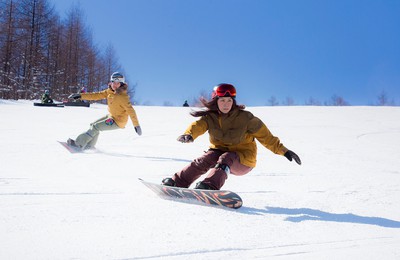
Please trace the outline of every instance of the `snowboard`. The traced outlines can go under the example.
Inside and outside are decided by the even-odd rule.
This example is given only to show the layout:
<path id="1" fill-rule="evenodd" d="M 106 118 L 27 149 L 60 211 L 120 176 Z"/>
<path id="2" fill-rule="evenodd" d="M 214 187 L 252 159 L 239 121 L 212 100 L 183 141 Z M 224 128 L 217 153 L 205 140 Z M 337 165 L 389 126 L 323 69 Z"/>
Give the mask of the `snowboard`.
<path id="1" fill-rule="evenodd" d="M 243 203 L 239 195 L 231 191 L 223 190 L 209 190 L 193 189 L 174 187 L 157 184 L 149 182 L 139 179 L 143 184 L 157 194 L 160 198 L 166 199 L 197 204 L 207 205 L 210 206 L 225 207 L 233 209 L 237 209 L 241 207 Z"/>
<path id="2" fill-rule="evenodd" d="M 68 145 L 68 143 L 67 142 L 59 141 L 58 141 L 61 145 L 67 149 L 70 153 L 81 153 L 82 151 L 82 150 L 72 146 Z"/>
<path id="3" fill-rule="evenodd" d="M 64 107 L 64 104 L 62 103 L 36 103 L 35 101 L 34 106 L 47 107 Z"/>
<path id="4" fill-rule="evenodd" d="M 90 103 L 81 101 L 75 101 L 73 102 L 64 102 L 63 104 L 66 106 L 72 106 L 77 107 L 75 106 L 84 107 L 90 107 Z"/>

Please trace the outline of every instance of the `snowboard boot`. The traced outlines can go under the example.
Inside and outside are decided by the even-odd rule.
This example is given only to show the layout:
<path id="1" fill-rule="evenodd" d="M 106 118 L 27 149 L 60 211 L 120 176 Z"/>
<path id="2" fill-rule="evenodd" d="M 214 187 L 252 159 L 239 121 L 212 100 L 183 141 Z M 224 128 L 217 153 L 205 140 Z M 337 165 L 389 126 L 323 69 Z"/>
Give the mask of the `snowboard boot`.
<path id="1" fill-rule="evenodd" d="M 82 150 L 82 147 L 78 145 L 77 145 L 73 139 L 69 138 L 67 141 L 67 144 L 72 147 L 76 149 Z"/>
<path id="2" fill-rule="evenodd" d="M 215 189 L 211 187 L 211 186 L 207 184 L 202 182 L 198 182 L 195 187 L 195 189 L 211 190 L 215 190 Z"/>
<path id="3" fill-rule="evenodd" d="M 176 186 L 176 185 L 175 181 L 171 178 L 164 178 L 162 181 L 162 185 L 169 186 Z"/>
<path id="4" fill-rule="evenodd" d="M 82 150 L 94 150 L 97 149 L 93 146 L 87 146 Z"/>

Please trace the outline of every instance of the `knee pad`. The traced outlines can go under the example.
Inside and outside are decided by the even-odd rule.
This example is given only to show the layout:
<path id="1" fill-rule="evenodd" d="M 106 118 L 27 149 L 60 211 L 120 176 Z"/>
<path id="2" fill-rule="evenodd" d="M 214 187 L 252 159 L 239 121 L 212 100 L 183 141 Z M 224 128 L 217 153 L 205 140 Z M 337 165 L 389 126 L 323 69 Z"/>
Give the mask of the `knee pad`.
<path id="1" fill-rule="evenodd" d="M 110 126 L 114 124 L 115 122 L 113 118 L 107 118 L 109 119 L 105 120 L 105 124 Z"/>

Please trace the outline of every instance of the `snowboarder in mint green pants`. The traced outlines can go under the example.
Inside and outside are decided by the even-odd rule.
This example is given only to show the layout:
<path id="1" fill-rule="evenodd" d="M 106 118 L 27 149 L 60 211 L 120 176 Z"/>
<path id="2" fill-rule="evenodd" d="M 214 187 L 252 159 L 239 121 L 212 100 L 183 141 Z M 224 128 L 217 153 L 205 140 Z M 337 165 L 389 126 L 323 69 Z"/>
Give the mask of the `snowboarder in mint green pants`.
<path id="1" fill-rule="evenodd" d="M 142 135 L 142 131 L 135 110 L 130 102 L 130 98 L 126 91 L 128 87 L 122 74 L 118 72 L 114 72 L 111 76 L 108 88 L 100 92 L 88 93 L 79 93 L 71 94 L 68 98 L 87 100 L 96 100 L 107 99 L 109 115 L 105 116 L 90 124 L 89 130 L 79 135 L 76 140 L 68 139 L 67 143 L 72 146 L 78 149 L 87 149 L 94 148 L 97 142 L 99 134 L 102 131 L 121 129 L 125 127 L 130 117 L 135 130 L 138 135 Z"/>

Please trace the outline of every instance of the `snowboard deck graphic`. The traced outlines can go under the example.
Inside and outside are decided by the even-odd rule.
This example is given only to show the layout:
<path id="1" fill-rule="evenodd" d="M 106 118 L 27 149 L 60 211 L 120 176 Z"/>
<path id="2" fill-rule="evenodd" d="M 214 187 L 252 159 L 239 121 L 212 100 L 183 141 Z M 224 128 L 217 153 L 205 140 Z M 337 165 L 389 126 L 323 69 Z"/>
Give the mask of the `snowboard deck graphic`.
<path id="1" fill-rule="evenodd" d="M 224 207 L 235 209 L 237 209 L 241 207 L 243 203 L 239 195 L 231 191 L 223 190 L 209 190 L 193 189 L 174 187 L 157 184 L 145 181 L 139 178 L 140 183 L 141 182 L 150 189 L 157 194 L 160 198 L 166 199 L 204 205 Z"/>

